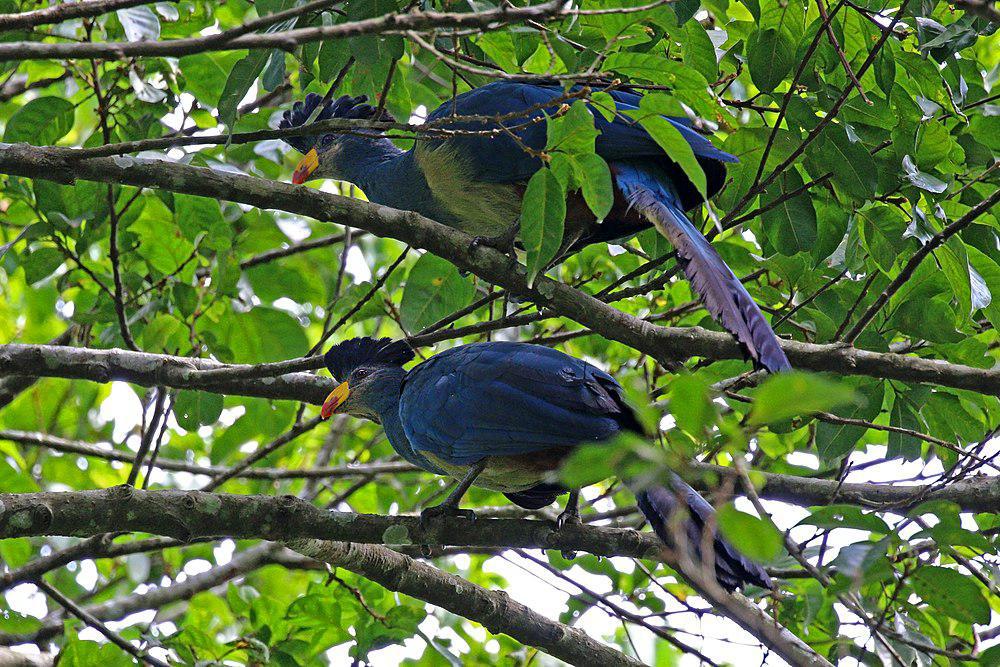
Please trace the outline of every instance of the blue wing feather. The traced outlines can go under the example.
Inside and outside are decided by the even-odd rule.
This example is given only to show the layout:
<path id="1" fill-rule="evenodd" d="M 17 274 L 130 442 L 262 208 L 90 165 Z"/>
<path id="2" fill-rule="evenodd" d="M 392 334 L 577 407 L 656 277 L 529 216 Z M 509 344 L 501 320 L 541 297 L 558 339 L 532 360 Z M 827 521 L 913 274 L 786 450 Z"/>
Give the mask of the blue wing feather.
<path id="1" fill-rule="evenodd" d="M 428 452 L 451 464 L 468 465 L 488 456 L 525 454 L 609 439 L 622 428 L 622 423 L 631 418 L 616 392 L 620 390 L 612 378 L 596 367 L 552 349 L 520 343 L 493 342 L 465 345 L 440 353 L 412 370 L 407 377 L 400 400 L 400 416 L 408 439 L 415 450 Z"/>
<path id="2" fill-rule="evenodd" d="M 452 115 L 471 115 L 494 116 L 521 112 L 530 107 L 550 102 L 564 93 L 561 87 L 506 81 L 499 81 L 469 91 L 442 105 L 429 114 L 428 121 L 437 121 L 452 129 L 479 130 L 497 127 L 493 121 L 467 121 L 448 123 L 447 118 Z M 527 180 L 541 165 L 540 161 L 528 153 L 512 137 L 502 134 L 495 136 L 460 136 L 447 139 L 448 143 L 460 151 L 476 179 L 491 182 L 514 182 Z M 593 107 L 595 125 L 599 131 L 595 144 L 597 154 L 609 161 L 642 157 L 668 162 L 672 160 L 646 131 L 632 119 L 620 113 L 609 121 Z M 713 191 L 721 187 L 725 172 L 724 163 L 739 161 L 736 157 L 720 150 L 709 140 L 692 129 L 687 119 L 667 117 L 687 141 L 708 175 Z M 526 121 L 540 120 L 545 112 L 552 113 L 551 107 L 519 118 L 506 124 L 520 126 L 513 131 L 521 142 L 534 150 L 543 150 L 546 143 L 546 123 Z M 640 95 L 626 91 L 611 91 L 619 112 L 638 108 Z"/>

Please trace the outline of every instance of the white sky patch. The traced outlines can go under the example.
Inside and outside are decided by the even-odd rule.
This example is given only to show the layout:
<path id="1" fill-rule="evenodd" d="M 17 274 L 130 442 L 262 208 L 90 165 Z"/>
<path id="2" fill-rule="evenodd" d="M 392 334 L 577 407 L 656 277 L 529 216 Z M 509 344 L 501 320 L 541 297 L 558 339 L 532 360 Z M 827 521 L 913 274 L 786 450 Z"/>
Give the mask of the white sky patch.
<path id="1" fill-rule="evenodd" d="M 372 272 L 369 267 L 363 252 L 357 245 L 352 245 L 348 251 L 346 261 L 346 272 L 351 274 L 353 278 L 353 282 L 356 284 L 372 280 Z"/>
<path id="2" fill-rule="evenodd" d="M 422 104 L 417 106 L 408 119 L 408 123 L 414 125 L 419 125 L 425 123 L 428 113 L 427 106 Z"/>
<path id="3" fill-rule="evenodd" d="M 97 417 L 99 424 L 105 424 L 114 421 L 113 438 L 116 442 L 122 441 L 133 430 L 141 424 L 142 414 L 142 405 L 138 396 L 126 382 L 111 382 L 110 395 L 101 403 Z"/>

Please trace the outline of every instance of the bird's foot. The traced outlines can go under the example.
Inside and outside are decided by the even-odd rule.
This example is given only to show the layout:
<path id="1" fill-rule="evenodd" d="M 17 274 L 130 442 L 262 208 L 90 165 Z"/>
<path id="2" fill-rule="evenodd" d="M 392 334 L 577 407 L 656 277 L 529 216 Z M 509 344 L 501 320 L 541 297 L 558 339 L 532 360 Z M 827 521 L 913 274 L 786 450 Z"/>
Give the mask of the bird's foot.
<path id="1" fill-rule="evenodd" d="M 555 523 L 557 530 L 561 530 L 564 526 L 571 525 L 580 525 L 582 522 L 578 508 L 567 508 L 557 516 Z M 561 550 L 561 556 L 567 560 L 573 560 L 577 557 L 577 552 L 572 550 Z"/>
<path id="2" fill-rule="evenodd" d="M 463 518 L 468 520 L 475 521 L 477 517 L 474 511 L 469 509 L 463 509 L 448 503 L 444 503 L 423 509 L 420 514 L 420 522 L 422 526 L 437 518 L 442 517 L 450 517 Z"/>
<path id="3" fill-rule="evenodd" d="M 561 529 L 568 524 L 573 525 L 578 525 L 582 523 L 581 516 L 579 510 L 575 508 L 567 508 L 556 517 L 556 526 L 557 530 Z"/>
<path id="4" fill-rule="evenodd" d="M 515 242 L 519 227 L 515 225 L 508 231 L 496 236 L 475 236 L 470 243 L 469 248 L 469 253 L 472 254 L 478 247 L 489 247 L 512 257 L 516 257 Z"/>

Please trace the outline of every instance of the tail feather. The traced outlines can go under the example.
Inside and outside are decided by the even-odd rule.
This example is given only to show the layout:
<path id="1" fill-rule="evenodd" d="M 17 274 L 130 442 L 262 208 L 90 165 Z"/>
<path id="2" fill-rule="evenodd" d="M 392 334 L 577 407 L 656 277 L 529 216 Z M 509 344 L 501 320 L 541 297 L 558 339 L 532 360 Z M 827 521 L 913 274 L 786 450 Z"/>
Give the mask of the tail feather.
<path id="1" fill-rule="evenodd" d="M 616 161 L 611 167 L 616 181 L 630 205 L 647 218 L 676 248 L 681 265 L 694 290 L 701 296 L 706 307 L 715 320 L 738 339 L 755 363 L 771 372 L 786 370 L 791 368 L 776 336 L 755 302 L 715 249 L 685 215 L 679 203 L 678 195 L 665 174 L 658 173 L 658 166 Z"/>
<path id="2" fill-rule="evenodd" d="M 659 486 L 650 486 L 638 491 L 636 495 L 639 507 L 660 539 L 671 548 L 678 548 L 670 524 L 678 512 L 682 511 L 686 513 L 683 524 L 687 546 L 698 562 L 702 557 L 703 533 L 710 517 L 714 514 L 714 509 L 700 494 L 677 476 L 672 474 L 670 488 Z M 717 581 L 723 588 L 731 592 L 749 583 L 767 589 L 774 587 L 771 578 L 761 566 L 741 554 L 717 532 L 713 540 L 714 562 Z"/>

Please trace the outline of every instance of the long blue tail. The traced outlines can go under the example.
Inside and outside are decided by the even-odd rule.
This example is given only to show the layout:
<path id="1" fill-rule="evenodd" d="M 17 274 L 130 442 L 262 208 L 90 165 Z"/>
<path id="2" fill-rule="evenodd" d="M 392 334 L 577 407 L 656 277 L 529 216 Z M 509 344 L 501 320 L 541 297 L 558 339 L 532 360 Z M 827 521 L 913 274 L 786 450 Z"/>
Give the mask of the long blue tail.
<path id="1" fill-rule="evenodd" d="M 676 475 L 671 474 L 670 489 L 662 486 L 650 486 L 636 492 L 637 504 L 661 540 L 671 548 L 678 548 L 671 527 L 671 521 L 678 511 L 686 512 L 682 525 L 688 547 L 698 563 L 701 559 L 703 533 L 706 524 L 714 512 L 713 507 L 695 490 Z M 717 581 L 725 589 L 731 592 L 748 584 L 753 584 L 765 589 L 771 589 L 773 585 L 771 578 L 761 566 L 745 557 L 716 532 L 713 541 L 714 562 Z"/>
<path id="2" fill-rule="evenodd" d="M 668 176 L 656 166 L 646 163 L 615 161 L 611 166 L 617 184 L 631 206 L 646 217 L 676 248 L 681 265 L 694 289 L 701 297 L 708 311 L 717 322 L 739 340 L 755 363 L 771 372 L 785 371 L 791 368 L 776 336 L 755 302 L 715 249 L 686 216 Z"/>

